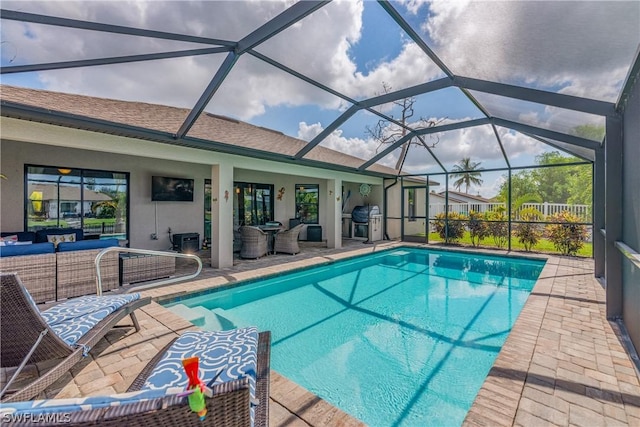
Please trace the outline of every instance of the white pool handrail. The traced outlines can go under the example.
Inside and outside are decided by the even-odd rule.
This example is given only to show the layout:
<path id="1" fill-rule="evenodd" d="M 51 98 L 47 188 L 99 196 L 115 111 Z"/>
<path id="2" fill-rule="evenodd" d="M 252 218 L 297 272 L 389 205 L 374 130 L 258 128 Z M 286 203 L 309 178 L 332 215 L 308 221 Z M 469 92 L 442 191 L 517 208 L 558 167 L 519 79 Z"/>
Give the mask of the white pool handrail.
<path id="1" fill-rule="evenodd" d="M 166 256 L 168 257 L 192 259 L 196 261 L 198 266 L 196 272 L 190 275 L 180 276 L 154 282 L 137 286 L 133 286 L 126 291 L 137 290 L 160 286 L 186 280 L 195 278 L 199 275 L 202 269 L 202 262 L 198 256 L 191 254 L 187 254 L 172 252 L 130 248 L 113 246 L 104 249 L 97 254 L 95 259 L 97 295 L 102 296 L 102 282 L 100 270 L 100 261 L 105 254 L 112 252 L 122 252 L 146 255 Z"/>

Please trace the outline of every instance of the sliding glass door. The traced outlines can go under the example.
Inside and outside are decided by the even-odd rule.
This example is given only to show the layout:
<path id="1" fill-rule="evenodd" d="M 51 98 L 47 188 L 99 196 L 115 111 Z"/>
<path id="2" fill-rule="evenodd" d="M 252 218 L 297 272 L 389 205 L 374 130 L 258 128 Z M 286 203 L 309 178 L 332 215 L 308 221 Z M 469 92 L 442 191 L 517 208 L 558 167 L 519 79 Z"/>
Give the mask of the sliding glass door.
<path id="1" fill-rule="evenodd" d="M 249 225 L 263 225 L 267 222 L 273 220 L 274 214 L 273 198 L 274 190 L 274 186 L 267 184 L 248 183 L 236 182 L 234 185 L 234 226 Z"/>

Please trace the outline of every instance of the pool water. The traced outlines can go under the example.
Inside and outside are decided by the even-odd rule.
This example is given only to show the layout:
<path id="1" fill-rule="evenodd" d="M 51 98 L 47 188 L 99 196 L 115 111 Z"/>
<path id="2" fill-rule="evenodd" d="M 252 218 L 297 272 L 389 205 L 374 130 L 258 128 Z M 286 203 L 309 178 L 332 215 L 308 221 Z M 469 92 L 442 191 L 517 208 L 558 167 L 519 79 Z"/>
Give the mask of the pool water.
<path id="1" fill-rule="evenodd" d="M 355 417 L 372 426 L 457 426 L 461 424 L 544 265 L 544 261 L 409 248 L 401 248 L 284 275 L 171 303 L 171 309 L 191 319 L 205 329 L 215 329 L 257 325 L 259 329 L 272 331 L 272 368 Z"/>

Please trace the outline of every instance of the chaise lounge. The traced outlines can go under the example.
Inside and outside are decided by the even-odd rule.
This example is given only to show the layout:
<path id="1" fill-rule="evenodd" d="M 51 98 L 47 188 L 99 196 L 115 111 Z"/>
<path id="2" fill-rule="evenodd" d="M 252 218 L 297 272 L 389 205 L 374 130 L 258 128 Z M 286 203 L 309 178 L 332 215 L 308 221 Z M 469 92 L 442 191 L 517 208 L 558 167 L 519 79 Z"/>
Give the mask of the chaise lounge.
<path id="1" fill-rule="evenodd" d="M 8 425 L 20 425 L 19 420 L 40 418 L 42 426 L 80 426 L 93 425 L 121 427 L 124 423 L 128 426 L 251 426 L 260 427 L 268 425 L 269 413 L 270 345 L 270 332 L 258 333 L 255 327 L 229 331 L 208 332 L 200 331 L 186 332 L 168 345 L 152 360 L 134 381 L 127 392 L 108 396 L 98 396 L 76 399 L 53 399 L 5 404 L 0 409 L 0 414 Z M 199 356 L 201 364 L 199 371 L 201 379 L 213 390 L 213 396 L 205 399 L 207 414 L 202 420 L 190 410 L 184 392 L 187 381 L 181 365 L 182 357 Z"/>
<path id="2" fill-rule="evenodd" d="M 1 339 L 0 352 L 1 367 L 6 370 L 16 369 L 10 379 L 4 384 L 0 396 L 3 402 L 21 401 L 33 398 L 43 391 L 87 355 L 93 346 L 124 317 L 130 316 L 136 331 L 140 330 L 134 311 L 150 302 L 150 298 L 140 298 L 139 294 L 100 296 L 87 296 L 68 300 L 43 312 L 39 311 L 30 295 L 16 273 L 1 273 L 0 278 L 0 335 Z M 58 361 L 53 367 L 28 384 L 16 390 L 9 389 L 14 381 L 28 364 L 35 364 L 49 361 Z"/>

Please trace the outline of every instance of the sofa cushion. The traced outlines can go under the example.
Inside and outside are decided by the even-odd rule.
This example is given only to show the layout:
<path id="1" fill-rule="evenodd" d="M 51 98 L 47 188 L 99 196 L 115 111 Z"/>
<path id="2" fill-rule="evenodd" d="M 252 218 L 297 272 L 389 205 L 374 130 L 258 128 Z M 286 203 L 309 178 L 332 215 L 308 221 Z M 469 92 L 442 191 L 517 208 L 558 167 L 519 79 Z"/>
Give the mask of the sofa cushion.
<path id="1" fill-rule="evenodd" d="M 83 240 L 83 229 L 67 228 L 52 228 L 50 229 L 46 229 L 37 231 L 35 241 L 38 243 L 44 242 L 48 242 L 48 237 L 46 236 L 53 235 L 62 235 L 66 234 L 75 233 L 76 237 L 75 241 L 79 241 Z"/>
<path id="2" fill-rule="evenodd" d="M 0 233 L 0 237 L 5 237 L 15 235 L 17 236 L 17 241 L 24 242 L 24 241 L 28 241 L 35 242 L 36 239 L 35 232 L 27 231 L 25 232 L 4 232 Z"/>
<path id="3" fill-rule="evenodd" d="M 58 252 L 65 252 L 82 250 L 101 249 L 109 247 L 119 246 L 119 242 L 118 239 L 106 239 L 102 240 L 86 240 L 74 242 L 62 242 L 58 244 L 57 249 Z"/>
<path id="4" fill-rule="evenodd" d="M 55 249 L 53 243 L 46 242 L 48 243 L 36 243 L 28 245 L 20 245 L 0 246 L 0 257 L 7 257 L 29 255 L 33 255 L 50 253 L 54 253 Z"/>

